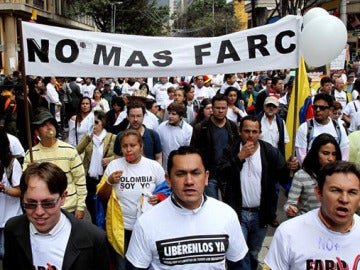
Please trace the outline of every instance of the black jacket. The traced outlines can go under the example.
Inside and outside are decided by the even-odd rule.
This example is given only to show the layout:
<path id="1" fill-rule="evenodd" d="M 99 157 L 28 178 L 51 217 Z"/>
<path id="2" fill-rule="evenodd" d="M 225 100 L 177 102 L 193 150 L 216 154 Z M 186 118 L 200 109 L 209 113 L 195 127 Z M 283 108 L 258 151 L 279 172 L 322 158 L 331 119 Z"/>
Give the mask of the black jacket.
<path id="1" fill-rule="evenodd" d="M 214 158 L 215 154 L 215 149 L 213 141 L 213 131 L 212 129 L 213 125 L 210 119 L 207 119 L 195 125 L 193 131 L 191 140 L 190 145 L 197 148 L 200 152 L 202 156 L 204 163 L 206 169 L 210 171 L 210 176 L 216 179 L 216 166 Z M 236 141 L 239 139 L 237 127 L 235 123 L 227 119 L 225 125 L 226 130 L 227 128 L 228 136 L 228 145 L 232 145 Z M 224 144 L 224 149 L 226 146 Z"/>
<path id="2" fill-rule="evenodd" d="M 271 209 L 275 202 L 276 198 L 275 184 L 280 180 L 283 185 L 289 180 L 289 171 L 287 168 L 285 159 L 278 149 L 275 148 L 266 142 L 259 140 L 262 171 L 261 176 L 261 186 L 260 209 L 260 225 L 263 226 L 272 222 L 275 218 L 275 214 Z M 224 202 L 230 205 L 237 213 L 240 221 L 241 221 L 242 198 L 240 172 L 242 169 L 244 162 L 240 161 L 237 155 L 238 154 L 241 140 L 225 148 L 223 152 L 223 156 L 220 161 L 217 170 L 218 174 L 225 185 Z"/>

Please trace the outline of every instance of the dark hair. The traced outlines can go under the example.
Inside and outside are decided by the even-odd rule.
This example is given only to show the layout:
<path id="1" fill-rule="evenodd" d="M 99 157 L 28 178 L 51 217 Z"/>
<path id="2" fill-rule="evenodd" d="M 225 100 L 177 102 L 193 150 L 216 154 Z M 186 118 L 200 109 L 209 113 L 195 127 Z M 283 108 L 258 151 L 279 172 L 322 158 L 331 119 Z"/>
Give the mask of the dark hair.
<path id="1" fill-rule="evenodd" d="M 67 179 L 66 174 L 63 170 L 56 165 L 52 163 L 48 162 L 44 162 L 42 163 L 34 163 L 30 164 L 24 172 L 21 178 L 20 183 L 20 188 L 22 196 L 24 196 L 24 194 L 27 190 L 30 177 L 35 176 L 46 182 L 48 188 L 51 194 L 58 194 L 63 195 L 67 187 L 67 183 L 68 183 Z"/>
<path id="2" fill-rule="evenodd" d="M 205 107 L 210 104 L 212 104 L 212 100 L 208 98 L 204 98 L 201 102 L 200 104 L 200 108 L 197 115 L 195 120 L 195 124 L 199 123 L 205 119 L 204 112 Z"/>
<path id="3" fill-rule="evenodd" d="M 273 77 L 272 80 L 272 85 L 276 85 L 280 80 L 284 80 L 282 78 L 278 77 Z"/>
<path id="4" fill-rule="evenodd" d="M 311 147 L 303 162 L 303 168 L 312 178 L 317 179 L 319 171 L 321 167 L 319 160 L 319 152 L 321 147 L 329 143 L 333 144 L 335 146 L 336 154 L 336 160 L 341 160 L 342 156 L 341 151 L 339 145 L 336 140 L 332 135 L 326 133 L 322 133 L 324 134 L 321 134 L 315 138 Z"/>
<path id="5" fill-rule="evenodd" d="M 248 115 L 244 117 L 243 117 L 240 122 L 239 130 L 241 131 L 243 127 L 245 121 L 247 121 L 258 122 L 259 126 L 259 130 L 261 131 L 261 123 L 259 119 L 258 120 L 257 116 L 253 115 Z"/>
<path id="6" fill-rule="evenodd" d="M 113 98 L 112 96 L 111 102 L 111 106 L 114 106 L 115 104 L 119 106 L 120 108 L 121 106 L 121 110 L 123 110 L 125 105 L 124 100 L 121 98 L 123 97 L 115 96 Z"/>
<path id="7" fill-rule="evenodd" d="M 13 156 L 10 149 L 10 142 L 8 138 L 7 134 L 4 127 L 2 125 L 0 128 L 0 174 L 2 178 L 5 170 L 10 164 L 13 158 Z M 8 179 L 8 180 L 12 186 L 12 179 Z"/>
<path id="8" fill-rule="evenodd" d="M 131 108 L 132 109 L 141 108 L 143 115 L 144 117 L 145 115 L 145 108 L 144 104 L 143 104 L 139 102 L 130 102 L 127 106 L 127 116 L 129 116 Z"/>
<path id="9" fill-rule="evenodd" d="M 326 76 L 326 77 L 321 78 L 320 83 L 321 86 L 324 86 L 326 82 L 327 83 L 333 83 L 333 81 L 330 77 Z"/>
<path id="10" fill-rule="evenodd" d="M 184 104 L 183 103 L 173 102 L 167 107 L 167 111 L 169 112 L 174 111 L 181 117 L 184 117 L 186 113 L 186 108 Z"/>
<path id="11" fill-rule="evenodd" d="M 351 91 L 357 90 L 360 94 L 360 78 L 356 79 L 353 85 L 353 90 Z"/>
<path id="12" fill-rule="evenodd" d="M 107 127 L 106 126 L 106 116 L 105 112 L 104 112 L 101 110 L 95 110 L 94 112 L 94 116 L 96 116 L 102 123 L 103 128 Z"/>
<path id="13" fill-rule="evenodd" d="M 226 96 L 223 94 L 222 94 L 219 93 L 215 95 L 212 99 L 212 103 L 213 107 L 215 103 L 217 101 L 226 101 L 226 103 L 228 103 L 227 96 Z"/>
<path id="14" fill-rule="evenodd" d="M 314 96 L 313 105 L 316 101 L 321 100 L 323 100 L 328 103 L 329 108 L 330 107 L 333 107 L 333 101 L 334 101 L 332 96 L 326 93 L 319 93 Z"/>
<path id="15" fill-rule="evenodd" d="M 121 143 L 123 139 L 124 138 L 132 135 L 137 137 L 138 139 L 139 144 L 142 146 L 143 146 L 143 140 L 141 135 L 139 131 L 132 129 L 127 129 L 122 132 L 119 140 L 120 144 L 120 149 L 121 147 Z"/>
<path id="16" fill-rule="evenodd" d="M 170 175 L 172 167 L 173 167 L 173 160 L 174 156 L 178 155 L 182 155 L 195 154 L 199 155 L 201 159 L 201 161 L 205 169 L 204 161 L 199 150 L 191 146 L 182 146 L 170 152 L 167 163 L 167 173 Z"/>
<path id="17" fill-rule="evenodd" d="M 246 84 L 247 86 L 250 85 L 254 86 L 255 85 L 254 81 L 250 80 L 248 80 Z"/>
<path id="18" fill-rule="evenodd" d="M 149 88 L 148 84 L 146 83 L 141 83 L 138 88 L 139 89 L 141 90 L 142 87 L 145 86 L 147 90 L 146 89 L 146 94 L 149 94 L 150 89 Z"/>
<path id="19" fill-rule="evenodd" d="M 235 73 L 227 73 L 229 74 L 224 74 L 224 81 L 226 81 L 226 80 L 231 78 L 231 77 L 235 76 Z"/>
<path id="20" fill-rule="evenodd" d="M 319 172 L 319 174 L 317 180 L 319 188 L 319 189 L 322 193 L 326 178 L 328 176 L 330 176 L 335 173 L 342 173 L 349 174 L 347 173 L 353 174 L 357 177 L 360 182 L 360 173 L 355 164 L 351 162 L 338 160 L 338 161 L 333 162 L 325 165 Z"/>
<path id="21" fill-rule="evenodd" d="M 100 98 L 102 97 L 102 93 L 100 88 L 98 87 L 97 86 L 94 90 L 92 99 L 93 98 L 95 101 L 95 92 L 98 91 L 99 91 L 101 95 Z"/>
<path id="22" fill-rule="evenodd" d="M 337 101 L 333 101 L 333 107 L 335 110 L 342 109 L 342 107 L 341 103 Z"/>
<path id="23" fill-rule="evenodd" d="M 81 113 L 81 111 L 82 101 L 86 99 L 90 102 L 90 111 L 92 110 L 92 106 L 91 105 L 92 101 L 90 97 L 82 97 L 79 102 L 78 105 L 76 117 L 76 119 L 75 123 L 77 127 L 77 123 L 81 122 L 83 119 Z"/>
<path id="24" fill-rule="evenodd" d="M 227 87 L 224 93 L 225 96 L 227 96 L 231 93 L 229 92 L 236 92 L 237 98 L 238 96 L 238 91 L 240 91 L 236 88 L 232 86 L 228 87 Z"/>
<path id="25" fill-rule="evenodd" d="M 150 110 L 152 107 L 155 102 L 156 104 L 156 100 L 154 99 L 150 99 L 150 98 L 146 100 L 146 102 L 145 106 L 147 110 Z"/>

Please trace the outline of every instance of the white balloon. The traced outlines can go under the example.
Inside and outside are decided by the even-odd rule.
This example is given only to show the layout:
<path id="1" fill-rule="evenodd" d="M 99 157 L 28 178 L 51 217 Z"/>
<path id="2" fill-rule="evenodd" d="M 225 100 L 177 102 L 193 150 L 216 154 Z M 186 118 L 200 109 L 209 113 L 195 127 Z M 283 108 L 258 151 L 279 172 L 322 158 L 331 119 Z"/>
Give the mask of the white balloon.
<path id="1" fill-rule="evenodd" d="M 306 12 L 304 16 L 303 17 L 303 25 L 304 27 L 312 20 L 316 18 L 329 15 L 329 13 L 324 9 L 319 7 L 315 7 Z"/>
<path id="2" fill-rule="evenodd" d="M 347 39 L 347 31 L 345 26 L 341 20 L 336 17 L 331 15 L 328 15 L 315 18 L 309 22 L 303 30 L 300 36 L 300 50 L 307 64 L 316 67 L 329 63 L 339 55 L 346 45 Z"/>

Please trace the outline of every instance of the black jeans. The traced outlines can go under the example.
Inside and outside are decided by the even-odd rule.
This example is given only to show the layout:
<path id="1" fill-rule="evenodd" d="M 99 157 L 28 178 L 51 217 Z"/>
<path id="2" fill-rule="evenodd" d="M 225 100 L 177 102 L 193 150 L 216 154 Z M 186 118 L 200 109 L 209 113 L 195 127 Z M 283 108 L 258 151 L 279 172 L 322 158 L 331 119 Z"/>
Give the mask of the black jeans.
<path id="1" fill-rule="evenodd" d="M 93 198 L 96 193 L 96 187 L 99 182 L 100 182 L 101 178 L 102 177 L 95 178 L 91 177 L 88 175 L 87 174 L 86 179 L 87 194 L 86 201 L 86 206 L 90 214 L 92 223 L 95 224 L 96 219 L 95 214 L 95 207 Z"/>

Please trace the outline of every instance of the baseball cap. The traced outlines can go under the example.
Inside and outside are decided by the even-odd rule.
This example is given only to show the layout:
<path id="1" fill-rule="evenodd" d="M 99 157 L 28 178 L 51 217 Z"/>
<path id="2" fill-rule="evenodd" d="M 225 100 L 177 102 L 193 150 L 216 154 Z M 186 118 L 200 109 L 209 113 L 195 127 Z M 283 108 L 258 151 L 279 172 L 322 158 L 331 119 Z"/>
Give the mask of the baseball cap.
<path id="1" fill-rule="evenodd" d="M 36 114 L 35 113 L 34 119 L 32 123 L 32 124 L 35 128 L 43 124 L 48 121 L 50 121 L 54 126 L 56 128 L 58 127 L 57 122 L 53 116 L 50 112 L 46 110 L 43 110 Z"/>
<path id="2" fill-rule="evenodd" d="M 267 97 L 264 102 L 264 105 L 271 104 L 276 105 L 274 106 L 279 107 L 279 102 L 277 98 L 270 96 L 271 97 Z"/>

